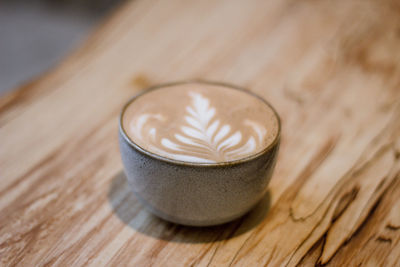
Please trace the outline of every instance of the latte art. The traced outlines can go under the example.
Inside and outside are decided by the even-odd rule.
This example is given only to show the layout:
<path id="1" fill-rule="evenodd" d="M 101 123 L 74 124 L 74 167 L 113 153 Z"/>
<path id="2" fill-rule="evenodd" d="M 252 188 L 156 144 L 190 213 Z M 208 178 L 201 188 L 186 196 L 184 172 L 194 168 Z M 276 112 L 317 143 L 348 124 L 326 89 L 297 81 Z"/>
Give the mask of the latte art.
<path id="1" fill-rule="evenodd" d="M 271 142 L 277 131 L 277 122 L 271 109 L 264 103 L 255 97 L 244 92 L 213 85 L 183 84 L 152 91 L 139 97 L 129 105 L 124 116 L 124 126 L 129 137 L 141 147 L 153 153 L 169 158 L 186 162 L 207 163 L 226 162 L 248 157 L 259 152 Z"/>
<path id="2" fill-rule="evenodd" d="M 220 119 L 216 118 L 216 109 L 210 106 L 210 100 L 198 93 L 188 92 L 192 99 L 192 106 L 186 106 L 187 113 L 184 118 L 186 123 L 179 127 L 179 132 L 174 134 L 174 139 L 162 138 L 157 138 L 157 128 L 148 119 L 155 119 L 163 122 L 164 118 L 161 114 L 142 114 L 135 120 L 131 122 L 130 131 L 134 134 L 136 138 L 148 144 L 149 149 L 158 153 L 178 160 L 200 162 L 215 162 L 215 158 L 221 161 L 227 161 L 231 159 L 243 157 L 252 153 L 256 150 L 256 142 L 261 143 L 266 133 L 266 129 L 255 122 L 246 119 L 243 124 L 243 127 L 249 126 L 253 128 L 255 136 L 250 136 L 245 144 L 241 143 L 243 137 L 240 130 L 233 131 L 232 126 L 228 124 L 224 124 Z M 147 133 L 143 129 L 147 128 Z M 148 127 L 144 127 L 147 123 Z"/>

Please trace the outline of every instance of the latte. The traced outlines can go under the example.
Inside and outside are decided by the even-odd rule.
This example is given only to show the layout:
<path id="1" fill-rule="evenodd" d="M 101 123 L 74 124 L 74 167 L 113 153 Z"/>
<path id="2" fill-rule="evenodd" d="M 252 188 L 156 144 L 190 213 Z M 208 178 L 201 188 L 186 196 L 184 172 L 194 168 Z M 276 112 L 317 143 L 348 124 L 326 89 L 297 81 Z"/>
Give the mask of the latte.
<path id="1" fill-rule="evenodd" d="M 225 86 L 208 83 L 193 82 L 170 85 L 149 91 L 133 99 L 125 109 L 122 118 L 122 127 L 131 141 L 143 149 L 163 157 L 176 160 L 195 163 L 216 163 L 233 161 L 245 158 L 260 152 L 269 146 L 277 137 L 279 124 L 278 119 L 271 107 L 257 97 L 244 91 Z"/>

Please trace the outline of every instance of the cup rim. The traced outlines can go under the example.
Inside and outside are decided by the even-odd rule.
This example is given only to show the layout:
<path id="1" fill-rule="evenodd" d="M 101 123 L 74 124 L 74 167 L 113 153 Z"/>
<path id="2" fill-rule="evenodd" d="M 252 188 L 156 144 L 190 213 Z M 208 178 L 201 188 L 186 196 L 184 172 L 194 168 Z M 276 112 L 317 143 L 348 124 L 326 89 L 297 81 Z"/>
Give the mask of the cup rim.
<path id="1" fill-rule="evenodd" d="M 124 139 L 131 146 L 138 151 L 150 157 L 167 163 L 171 163 L 177 165 L 181 165 L 195 167 L 219 167 L 237 165 L 251 161 L 263 155 L 273 148 L 277 144 L 280 139 L 281 131 L 281 120 L 276 110 L 270 103 L 260 96 L 245 88 L 224 82 L 208 81 L 210 80 L 193 79 L 195 80 L 186 80 L 160 84 L 148 87 L 143 91 L 137 94 L 128 100 L 126 104 L 124 104 L 119 116 L 119 131 Z M 242 158 L 230 161 L 217 162 L 213 163 L 201 163 L 178 160 L 166 157 L 152 152 L 143 148 L 133 141 L 126 132 L 123 126 L 123 120 L 124 114 L 128 106 L 135 100 L 145 94 L 152 92 L 152 91 L 182 84 L 202 84 L 227 87 L 234 90 L 238 90 L 256 97 L 269 107 L 273 112 L 277 120 L 278 126 L 277 133 L 274 139 L 267 147 L 255 154 Z"/>

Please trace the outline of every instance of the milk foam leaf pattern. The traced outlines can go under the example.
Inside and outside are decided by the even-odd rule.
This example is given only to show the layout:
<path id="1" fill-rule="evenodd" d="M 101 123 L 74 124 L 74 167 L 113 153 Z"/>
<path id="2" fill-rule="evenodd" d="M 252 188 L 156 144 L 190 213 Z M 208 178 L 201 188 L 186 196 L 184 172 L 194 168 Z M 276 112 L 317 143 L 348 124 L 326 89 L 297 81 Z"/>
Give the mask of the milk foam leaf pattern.
<path id="1" fill-rule="evenodd" d="M 162 123 L 166 123 L 167 119 L 163 114 L 153 114 L 145 113 L 140 115 L 136 120 L 131 123 L 131 132 L 139 139 L 145 142 L 148 146 L 149 150 L 163 156 L 178 160 L 199 163 L 209 163 L 229 161 L 247 156 L 254 152 L 257 147 L 257 143 L 261 144 L 264 137 L 267 131 L 264 127 L 253 121 L 245 119 L 242 126 L 250 128 L 252 134 L 245 141 L 241 129 L 233 130 L 231 125 L 225 123 L 219 118 L 216 108 L 210 105 L 210 100 L 199 93 L 195 92 L 189 92 L 189 96 L 191 100 L 190 104 L 184 108 L 186 112 L 183 118 L 181 119 L 182 123 L 175 133 L 162 137 L 157 135 Z"/>
<path id="2" fill-rule="evenodd" d="M 174 135 L 175 140 L 163 138 L 161 142 L 167 153 L 175 152 L 173 157 L 182 159 L 188 156 L 195 157 L 197 162 L 216 162 L 209 159 L 216 158 L 222 161 L 227 161 L 233 158 L 238 158 L 249 154 L 256 149 L 256 141 L 252 135 L 245 144 L 239 145 L 243 138 L 242 133 L 238 130 L 234 132 L 229 124 L 221 123 L 221 120 L 216 117 L 216 109 L 210 105 L 210 100 L 199 93 L 190 92 L 190 96 L 192 101 L 190 106 L 186 107 L 185 125 L 181 126 L 181 132 Z M 259 135 L 266 132 L 259 129 L 257 133 Z M 251 127 L 263 128 L 255 123 Z M 181 152 L 185 152 L 186 155 L 181 155 Z"/>

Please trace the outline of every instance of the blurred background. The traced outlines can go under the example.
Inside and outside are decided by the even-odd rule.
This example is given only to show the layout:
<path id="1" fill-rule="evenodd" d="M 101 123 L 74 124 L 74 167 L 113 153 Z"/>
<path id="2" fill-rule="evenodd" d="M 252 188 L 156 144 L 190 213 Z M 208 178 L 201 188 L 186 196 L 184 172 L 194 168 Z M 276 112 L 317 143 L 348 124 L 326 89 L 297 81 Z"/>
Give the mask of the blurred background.
<path id="1" fill-rule="evenodd" d="M 108 14 L 124 0 L 0 0 L 0 96 L 45 71 L 55 64 L 78 45 L 85 40 L 92 29 Z"/>

